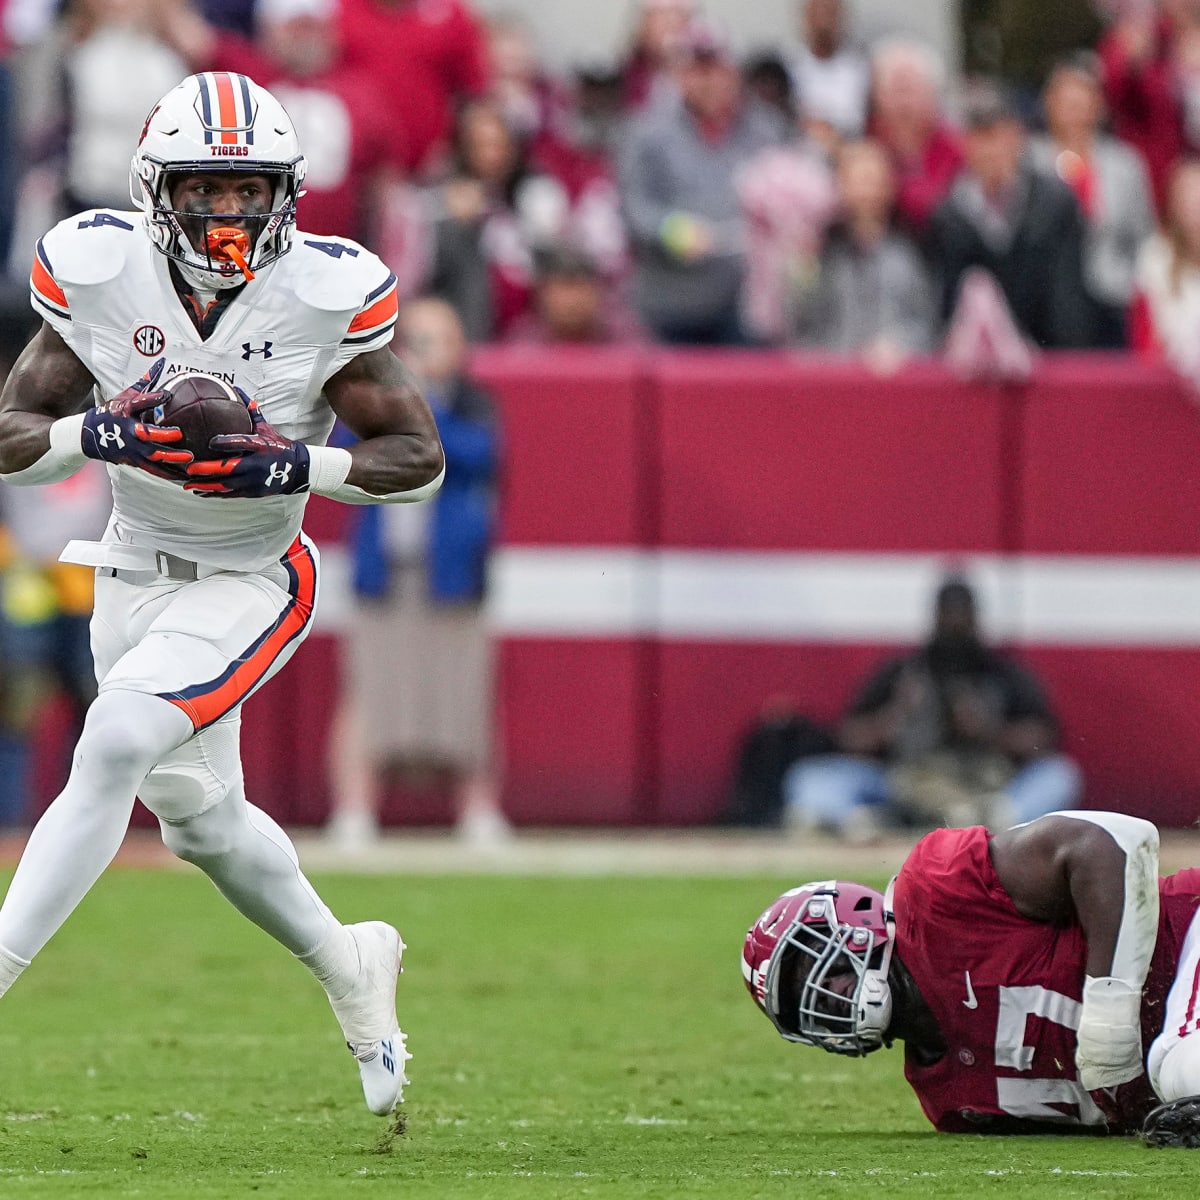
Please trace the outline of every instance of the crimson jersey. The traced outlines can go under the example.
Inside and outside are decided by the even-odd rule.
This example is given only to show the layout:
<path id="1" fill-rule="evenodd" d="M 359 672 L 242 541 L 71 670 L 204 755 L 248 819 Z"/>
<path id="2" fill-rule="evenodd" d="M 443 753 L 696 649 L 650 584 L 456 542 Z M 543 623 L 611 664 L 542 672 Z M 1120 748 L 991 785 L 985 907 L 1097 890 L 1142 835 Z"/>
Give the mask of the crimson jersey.
<path id="1" fill-rule="evenodd" d="M 942 1132 L 1017 1130 L 1053 1125 L 1106 1127 L 1114 1133 L 1136 1128 L 1155 1100 L 1145 1075 L 1115 1090 L 1087 1093 L 1077 1081 L 1075 1051 L 1087 951 L 1081 926 L 1038 923 L 1020 914 L 999 881 L 990 858 L 986 828 L 940 829 L 922 839 L 904 863 L 895 884 L 896 950 L 935 1017 L 949 1047 L 938 1063 L 923 1065 L 911 1047 L 906 1054 L 905 1074 L 930 1121 Z M 1187 870 L 1160 880 L 1160 930 L 1143 994 L 1142 1035 L 1145 1049 L 1160 1030 L 1163 1008 L 1186 931 L 1200 904 L 1200 870 Z"/>

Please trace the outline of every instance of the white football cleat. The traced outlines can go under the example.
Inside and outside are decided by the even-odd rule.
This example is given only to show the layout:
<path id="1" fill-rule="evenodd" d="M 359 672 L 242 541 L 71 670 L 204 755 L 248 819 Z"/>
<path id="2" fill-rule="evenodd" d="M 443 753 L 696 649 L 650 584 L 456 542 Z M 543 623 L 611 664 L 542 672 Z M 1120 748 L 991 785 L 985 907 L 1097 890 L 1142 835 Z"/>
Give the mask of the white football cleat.
<path id="1" fill-rule="evenodd" d="M 396 991 L 404 945 L 397 930 L 384 922 L 373 921 L 346 926 L 358 949 L 360 965 L 358 978 L 345 997 L 330 1002 L 340 1024 L 348 1046 L 357 1061 L 365 1099 L 370 1112 L 385 1115 L 393 1111 L 407 1082 L 404 1067 L 411 1055 L 407 1052 L 404 1035 L 398 1026 L 396 1011 Z"/>
<path id="2" fill-rule="evenodd" d="M 403 1067 L 412 1056 L 406 1049 L 405 1036 L 397 1027 L 391 1037 L 365 1045 L 347 1044 L 357 1061 L 365 1100 L 370 1111 L 378 1115 L 387 1115 L 393 1112 L 402 1097 L 403 1087 L 408 1082 Z"/>

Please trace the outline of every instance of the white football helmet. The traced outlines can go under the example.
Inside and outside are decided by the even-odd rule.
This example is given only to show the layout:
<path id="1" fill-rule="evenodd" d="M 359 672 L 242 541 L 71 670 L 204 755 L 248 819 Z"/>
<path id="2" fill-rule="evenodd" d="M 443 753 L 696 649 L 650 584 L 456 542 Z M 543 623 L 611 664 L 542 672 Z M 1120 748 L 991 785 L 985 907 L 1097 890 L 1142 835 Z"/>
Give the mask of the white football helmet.
<path id="1" fill-rule="evenodd" d="M 131 196 L 144 215 L 146 226 L 155 245 L 178 265 L 191 284 L 209 290 L 237 286 L 290 249 L 297 200 L 307 168 L 293 123 L 279 101 L 247 76 L 226 72 L 207 72 L 190 76 L 164 96 L 147 117 L 132 162 Z M 199 228 L 196 217 L 173 208 L 170 192 L 172 182 L 181 175 L 216 171 L 266 175 L 274 181 L 274 195 L 270 213 L 252 216 L 235 213 L 216 213 L 203 217 L 204 240 L 198 250 L 185 230 Z M 238 221 L 246 236 L 217 238 L 208 232 L 236 235 L 238 230 L 212 229 L 222 217 Z"/>

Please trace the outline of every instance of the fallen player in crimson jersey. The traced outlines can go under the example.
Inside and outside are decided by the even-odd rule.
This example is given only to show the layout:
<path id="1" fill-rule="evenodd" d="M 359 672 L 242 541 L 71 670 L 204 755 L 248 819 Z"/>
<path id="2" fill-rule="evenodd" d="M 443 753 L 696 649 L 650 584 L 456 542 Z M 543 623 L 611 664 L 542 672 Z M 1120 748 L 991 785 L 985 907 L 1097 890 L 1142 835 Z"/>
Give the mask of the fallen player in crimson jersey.
<path id="1" fill-rule="evenodd" d="M 1148 1145 L 1200 1146 L 1200 982 L 1200 869 L 1158 877 L 1158 832 L 1148 821 L 1113 813 L 1075 811 L 1050 815 L 993 836 L 985 827 L 936 830 L 917 843 L 884 895 L 855 883 L 825 881 L 794 888 L 773 902 L 746 934 L 742 970 L 753 998 L 785 1039 L 847 1055 L 863 1055 L 899 1040 L 905 1045 L 905 1074 L 930 1121 L 942 1132 L 1139 1132 Z"/>

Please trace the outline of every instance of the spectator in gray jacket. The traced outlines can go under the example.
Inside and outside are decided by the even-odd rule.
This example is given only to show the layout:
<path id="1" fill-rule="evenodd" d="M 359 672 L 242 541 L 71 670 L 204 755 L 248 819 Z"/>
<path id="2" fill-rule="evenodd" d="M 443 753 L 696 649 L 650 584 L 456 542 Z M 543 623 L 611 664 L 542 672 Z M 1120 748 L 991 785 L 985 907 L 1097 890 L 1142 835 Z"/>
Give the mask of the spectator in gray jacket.
<path id="1" fill-rule="evenodd" d="M 740 75 L 723 31 L 709 22 L 695 22 L 688 31 L 681 53 L 679 102 L 658 105 L 630 128 L 620 155 L 619 180 L 622 202 L 634 243 L 633 301 L 642 320 L 658 338 L 672 343 L 739 344 L 746 340 L 739 316 L 739 296 L 744 270 L 744 240 L 734 179 L 739 168 L 764 147 L 784 141 L 788 128 L 780 116 L 746 100 Z"/>
<path id="2" fill-rule="evenodd" d="M 1084 285 L 1096 308 L 1093 345 L 1099 348 L 1125 348 L 1128 344 L 1126 315 L 1133 292 L 1135 269 L 1139 251 L 1154 230 L 1154 208 L 1149 177 L 1141 156 L 1126 144 L 1101 132 L 1105 101 L 1094 56 L 1080 53 L 1058 63 L 1049 74 L 1042 97 L 1048 132 L 1031 140 L 1030 156 L 1034 166 L 1055 175 L 1073 189 L 1085 219 Z"/>
<path id="3" fill-rule="evenodd" d="M 832 228 L 812 278 L 797 280 L 790 297 L 792 340 L 802 346 L 864 356 L 869 365 L 886 372 L 911 355 L 929 353 L 934 346 L 936 317 L 932 283 L 923 260 L 912 240 L 893 226 L 896 183 L 887 153 L 874 141 L 864 140 L 845 144 L 835 160 L 839 218 Z"/>

